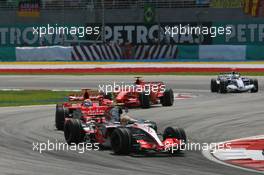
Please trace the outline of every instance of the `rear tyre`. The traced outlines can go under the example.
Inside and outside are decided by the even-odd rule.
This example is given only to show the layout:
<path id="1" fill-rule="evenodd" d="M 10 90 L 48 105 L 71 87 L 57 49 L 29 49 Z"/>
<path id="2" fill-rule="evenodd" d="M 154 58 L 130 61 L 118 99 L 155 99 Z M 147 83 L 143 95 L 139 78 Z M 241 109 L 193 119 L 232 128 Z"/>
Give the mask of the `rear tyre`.
<path id="1" fill-rule="evenodd" d="M 220 81 L 220 85 L 219 89 L 220 93 L 227 93 L 227 81 L 223 80 Z"/>
<path id="2" fill-rule="evenodd" d="M 172 106 L 174 102 L 174 94 L 172 89 L 166 89 L 164 93 L 164 97 L 163 95 L 161 102 L 163 107 L 164 106 Z"/>
<path id="3" fill-rule="evenodd" d="M 130 153 L 131 153 L 132 145 L 132 136 L 131 131 L 127 128 L 116 128 L 111 135 L 111 146 L 114 153 L 120 155 L 126 155 Z"/>
<path id="4" fill-rule="evenodd" d="M 65 139 L 68 144 L 74 144 L 72 143 L 78 144 L 84 141 L 84 135 L 81 123 L 82 122 L 78 119 L 74 119 L 70 118 L 72 119 L 67 120 L 64 127 L 64 133 Z"/>
<path id="5" fill-rule="evenodd" d="M 139 98 L 141 105 L 142 108 L 149 108 L 150 106 L 150 99 L 149 95 L 144 92 L 142 92 L 141 94 L 140 92 Z"/>
<path id="6" fill-rule="evenodd" d="M 68 108 L 64 108 L 62 104 L 57 104 L 56 106 L 55 121 L 55 125 L 58 130 L 63 130 L 64 127 L 65 117 L 68 117 L 69 116 L 69 112 Z"/>
<path id="7" fill-rule="evenodd" d="M 212 93 L 217 92 L 218 92 L 218 88 L 219 90 L 218 85 L 216 79 L 211 79 L 211 92 L 214 92 Z"/>
<path id="8" fill-rule="evenodd" d="M 258 80 L 257 79 L 253 79 L 252 82 L 254 86 L 254 87 L 251 91 L 251 93 L 257 93 L 258 91 Z"/>

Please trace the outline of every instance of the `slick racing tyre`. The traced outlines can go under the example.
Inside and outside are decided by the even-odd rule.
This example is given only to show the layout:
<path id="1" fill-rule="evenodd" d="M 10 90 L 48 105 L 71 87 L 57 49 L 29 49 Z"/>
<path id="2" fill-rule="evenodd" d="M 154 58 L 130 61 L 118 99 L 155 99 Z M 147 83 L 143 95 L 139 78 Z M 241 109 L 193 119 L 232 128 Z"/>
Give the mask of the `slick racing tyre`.
<path id="1" fill-rule="evenodd" d="M 63 130 L 64 127 L 65 117 L 68 117 L 69 116 L 69 112 L 68 108 L 64 108 L 63 105 L 59 104 L 56 105 L 55 121 L 55 125 L 58 130 Z"/>
<path id="2" fill-rule="evenodd" d="M 227 93 L 227 81 L 223 80 L 220 81 L 220 85 L 219 89 L 220 93 Z"/>
<path id="3" fill-rule="evenodd" d="M 251 93 L 257 93 L 258 91 L 258 80 L 256 79 L 251 79 L 251 83 L 252 85 L 253 83 L 254 87 L 251 91 Z"/>
<path id="4" fill-rule="evenodd" d="M 150 106 L 150 96 L 144 92 L 143 92 L 139 94 L 139 98 L 141 105 L 142 108 L 149 108 Z"/>
<path id="5" fill-rule="evenodd" d="M 166 89 L 164 93 L 164 97 L 163 95 L 161 102 L 163 107 L 164 106 L 172 106 L 174 102 L 174 94 L 172 89 Z"/>
<path id="6" fill-rule="evenodd" d="M 211 79 L 211 92 L 218 92 L 218 85 L 216 79 Z"/>
<path id="7" fill-rule="evenodd" d="M 167 139 L 168 138 L 176 138 L 176 139 L 184 141 L 184 143 L 187 143 L 187 137 L 185 132 L 184 129 L 180 128 L 176 128 L 168 127 L 164 130 L 163 136 L 163 140 Z"/>
<path id="8" fill-rule="evenodd" d="M 81 122 L 79 119 L 74 119 L 70 118 L 65 122 L 64 129 L 64 133 L 65 139 L 68 144 L 73 144 L 73 143 L 77 144 L 83 142 L 84 140 L 84 135 Z"/>
<path id="9" fill-rule="evenodd" d="M 164 130 L 163 137 L 164 140 L 168 138 L 175 138 L 179 140 L 181 140 L 180 150 L 178 147 L 177 150 L 173 151 L 171 151 L 171 154 L 176 154 L 182 151 L 182 149 L 183 151 L 187 142 L 187 137 L 185 131 L 181 128 L 176 128 L 168 127 Z"/>
<path id="10" fill-rule="evenodd" d="M 111 135 L 111 146 L 114 153 L 120 155 L 126 155 L 130 153 L 131 153 L 132 141 L 132 136 L 131 131 L 127 128 L 116 128 Z"/>

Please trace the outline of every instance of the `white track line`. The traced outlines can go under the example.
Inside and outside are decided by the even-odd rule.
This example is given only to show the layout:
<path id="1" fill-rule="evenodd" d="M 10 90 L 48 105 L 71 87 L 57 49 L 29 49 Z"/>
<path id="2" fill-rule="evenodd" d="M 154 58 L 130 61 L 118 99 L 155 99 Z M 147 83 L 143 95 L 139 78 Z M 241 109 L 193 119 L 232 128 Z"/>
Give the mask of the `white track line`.
<path id="1" fill-rule="evenodd" d="M 251 169 L 246 168 L 239 166 L 231 164 L 226 163 L 218 159 L 212 155 L 211 150 L 203 150 L 202 153 L 203 156 L 212 161 L 217 163 L 231 167 L 236 168 L 247 171 L 257 173 L 264 174 L 264 172 Z M 263 139 L 264 137 L 264 135 L 257 135 L 259 136 L 255 136 L 243 138 L 226 141 L 220 142 L 217 144 L 222 144 L 224 143 L 238 141 L 248 139 Z"/>

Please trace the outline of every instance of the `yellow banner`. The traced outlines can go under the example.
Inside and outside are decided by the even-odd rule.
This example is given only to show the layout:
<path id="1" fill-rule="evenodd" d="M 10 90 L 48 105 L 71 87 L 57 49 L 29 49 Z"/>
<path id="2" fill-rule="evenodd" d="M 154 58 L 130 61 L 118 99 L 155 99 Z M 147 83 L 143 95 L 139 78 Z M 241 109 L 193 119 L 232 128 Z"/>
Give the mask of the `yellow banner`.
<path id="1" fill-rule="evenodd" d="M 249 14 L 250 12 L 250 0 L 244 0 L 244 13 Z"/>
<path id="2" fill-rule="evenodd" d="M 259 6 L 259 0 L 253 0 L 252 8 L 251 13 L 251 15 L 255 17 L 258 16 Z"/>
<path id="3" fill-rule="evenodd" d="M 17 14 L 19 17 L 39 17 L 40 16 L 40 12 L 36 11 L 29 12 L 27 11 L 18 11 Z"/>
<path id="4" fill-rule="evenodd" d="M 211 7 L 216 8 L 242 8 L 243 2 L 243 0 L 212 0 Z"/>

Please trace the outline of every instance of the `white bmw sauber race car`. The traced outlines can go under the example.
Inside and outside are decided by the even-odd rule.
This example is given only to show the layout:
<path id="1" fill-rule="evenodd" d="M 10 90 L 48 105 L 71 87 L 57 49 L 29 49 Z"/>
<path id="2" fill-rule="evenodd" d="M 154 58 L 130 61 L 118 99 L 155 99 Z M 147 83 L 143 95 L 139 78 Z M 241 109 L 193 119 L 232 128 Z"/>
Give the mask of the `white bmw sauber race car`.
<path id="1" fill-rule="evenodd" d="M 258 80 L 256 79 L 252 79 L 244 77 L 241 77 L 239 73 L 237 72 L 229 72 L 225 73 L 220 73 L 220 75 L 218 75 L 217 79 L 211 79 L 211 92 L 218 92 L 222 93 L 233 92 L 249 92 L 254 93 L 258 92 Z"/>

